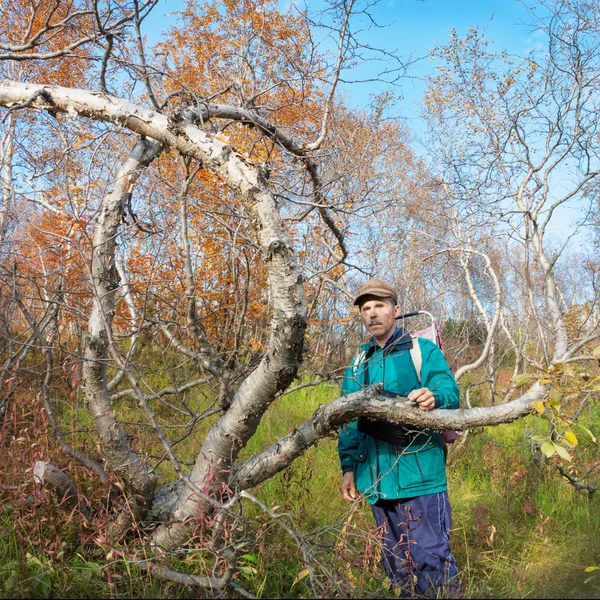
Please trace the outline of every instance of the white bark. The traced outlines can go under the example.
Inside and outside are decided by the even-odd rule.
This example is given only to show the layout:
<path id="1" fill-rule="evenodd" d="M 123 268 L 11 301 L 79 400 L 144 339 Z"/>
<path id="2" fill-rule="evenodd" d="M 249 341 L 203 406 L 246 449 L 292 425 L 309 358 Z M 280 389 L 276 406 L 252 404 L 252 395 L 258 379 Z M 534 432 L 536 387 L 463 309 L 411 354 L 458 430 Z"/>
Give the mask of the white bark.
<path id="1" fill-rule="evenodd" d="M 511 402 L 494 406 L 452 410 L 437 409 L 430 411 L 422 411 L 414 407 L 406 398 L 398 397 L 392 400 L 388 397 L 378 396 L 378 386 L 373 386 L 350 395 L 338 398 L 318 408 L 312 418 L 285 437 L 279 440 L 268 449 L 235 468 L 233 481 L 235 488 L 243 489 L 254 486 L 271 477 L 283 469 L 321 439 L 334 432 L 342 425 L 361 416 L 376 419 L 384 418 L 393 422 L 433 428 L 437 430 L 449 430 L 462 431 L 473 428 L 511 422 L 528 414 L 531 410 L 531 404 L 545 396 L 548 388 L 536 383 L 528 392 Z"/>
<path id="2" fill-rule="evenodd" d="M 0 250 L 4 246 L 8 230 L 9 223 L 13 202 L 14 193 L 13 180 L 13 162 L 14 146 L 15 124 L 15 118 L 13 114 L 9 114 L 7 118 L 6 131 L 4 136 L 0 145 L 0 176 L 1 194 L 2 202 L 0 208 Z"/>
<path id="3" fill-rule="evenodd" d="M 89 518 L 90 514 L 88 505 L 86 499 L 79 495 L 77 488 L 64 472 L 50 463 L 43 461 L 37 461 L 34 466 L 33 475 L 35 482 L 40 485 L 49 488 L 55 495 L 62 506 L 63 503 L 69 509 L 79 508 L 85 517 Z"/>
<path id="4" fill-rule="evenodd" d="M 442 429 L 460 430 L 514 420 L 530 411 L 531 402 L 543 396 L 544 388 L 537 388 L 510 404 L 464 411 L 433 411 L 426 413 L 413 409 L 401 401 L 377 398 L 373 390 L 339 399 L 321 408 L 309 422 L 282 440 L 274 447 L 240 466 L 236 471 L 234 480 L 229 483 L 229 475 L 239 451 L 254 433 L 264 412 L 279 392 L 287 387 L 296 374 L 302 349 L 306 308 L 298 270 L 282 220 L 266 182 L 258 170 L 217 140 L 211 140 L 205 133 L 189 123 L 170 120 L 164 116 L 110 96 L 65 88 L 5 81 L 0 84 L 0 105 L 27 104 L 32 107 L 70 112 L 100 120 L 116 122 L 140 134 L 151 137 L 185 155 L 201 160 L 206 168 L 226 179 L 249 206 L 269 269 L 270 289 L 274 313 L 268 352 L 257 369 L 243 382 L 227 411 L 209 431 L 189 478 L 190 486 L 180 496 L 173 513 L 174 524 L 157 528 L 153 542 L 160 544 L 179 545 L 187 539 L 191 526 L 183 522 L 199 514 L 205 506 L 202 495 L 189 490 L 209 490 L 230 483 L 243 488 L 265 479 L 286 466 L 309 447 L 344 423 L 362 414 Z M 90 334 L 94 340 L 86 345 L 93 352 L 86 362 L 98 368 L 107 342 L 103 337 L 103 319 L 111 319 L 113 291 L 105 279 L 110 270 L 99 252 L 113 242 L 118 222 L 102 225 L 94 241 L 96 270 L 94 276 L 97 287 L 95 312 L 90 322 Z M 101 429 L 112 433 L 113 465 L 132 480 L 142 482 L 150 477 L 144 466 L 134 462 L 107 412 L 108 397 L 102 399 L 95 414 Z M 104 385 L 100 371 L 87 377 L 98 393 Z M 127 471 L 133 467 L 136 472 L 135 477 Z M 110 201 L 117 204 L 119 195 Z M 97 402 L 97 394 L 90 397 Z"/>
<path id="5" fill-rule="evenodd" d="M 173 119 L 111 96 L 57 86 L 46 86 L 5 80 L 0 83 L 0 105 L 16 107 L 25 104 L 29 107 L 66 112 L 99 120 L 113 122 L 177 150 L 180 154 L 200 160 L 206 169 L 224 178 L 248 206 L 269 270 L 270 293 L 273 306 L 273 317 L 268 351 L 258 367 L 242 384 L 234 398 L 229 409 L 209 431 L 190 476 L 191 485 L 201 489 L 213 486 L 218 488 L 226 481 L 228 472 L 239 451 L 254 433 L 264 412 L 279 392 L 285 389 L 296 375 L 301 355 L 306 324 L 306 305 L 299 272 L 291 248 L 290 240 L 267 183 L 259 170 L 218 140 L 210 139 L 206 133 L 190 123 Z M 90 391 L 90 397 L 97 398 L 104 384 L 100 365 L 106 343 L 101 327 L 102 315 L 110 316 L 112 308 L 106 305 L 102 311 L 99 306 L 90 322 L 92 340 L 86 346 L 92 351 L 91 362 L 100 371 L 87 377 L 95 389 Z M 105 440 L 114 445 L 115 466 L 128 475 L 132 483 L 140 484 L 149 475 L 129 454 L 119 435 Z M 188 537 L 190 526 L 175 524 L 169 528 L 159 528 L 154 536 L 157 543 L 180 544 Z M 185 493 L 179 501 L 175 513 L 175 520 L 182 522 L 202 511 L 197 495 Z M 114 420 L 106 410 L 109 398 L 107 394 L 96 412 L 96 420 L 108 419 L 101 427 L 104 432 L 114 431 Z M 98 289 L 96 303 L 102 300 L 112 301 L 113 292 L 98 275 L 93 275 Z M 96 249 L 109 243 L 108 224 L 101 239 L 93 241 Z M 134 473 L 128 472 L 135 465 Z"/>
<path id="6" fill-rule="evenodd" d="M 554 273 L 554 263 L 549 260 L 544 252 L 542 238 L 536 231 L 532 238 L 533 246 L 540 264 L 544 270 L 545 278 L 544 284 L 546 293 L 545 295 L 546 305 L 552 322 L 554 338 L 554 349 L 552 361 L 559 361 L 568 352 L 569 339 L 567 327 L 562 315 L 558 298 L 559 292 L 558 287 Z"/>
<path id="7" fill-rule="evenodd" d="M 122 33 L 133 17 L 132 7 L 122 6 L 120 11 L 109 5 L 105 13 L 96 15 L 96 11 L 92 7 L 79 10 L 71 10 L 62 18 L 56 14 L 55 10 L 51 10 L 46 13 L 37 10 L 45 3 L 37 2 L 32 2 L 23 17 L 23 38 L 21 43 L 10 43 L 0 42 L 0 60 L 24 61 L 47 60 L 71 55 L 74 51 L 83 46 L 98 41 L 107 36 Z M 87 31 L 75 39 L 70 40 L 64 46 L 49 50 L 44 49 L 48 42 L 70 28 L 73 32 L 79 30 L 88 18 L 96 17 L 103 22 L 102 29 L 93 29 L 91 34 Z M 149 13 L 158 0 L 145 0 L 138 8 L 139 12 Z"/>
<path id="8" fill-rule="evenodd" d="M 460 367 L 455 374 L 455 378 L 458 380 L 466 373 L 474 370 L 483 364 L 490 354 L 495 334 L 501 313 L 501 290 L 499 281 L 494 269 L 488 256 L 484 253 L 476 251 L 470 248 L 460 248 L 458 251 L 476 254 L 484 260 L 486 272 L 494 287 L 495 300 L 494 315 L 491 322 L 474 288 L 468 269 L 468 262 L 461 257 L 461 264 L 465 272 L 465 276 L 468 286 L 470 296 L 475 303 L 485 323 L 487 334 L 486 341 L 480 355 L 477 360 L 470 364 Z"/>
<path id="9" fill-rule="evenodd" d="M 142 168 L 158 155 L 160 146 L 154 142 L 142 139 L 136 145 L 119 171 L 113 187 L 104 198 L 94 222 L 93 244 L 91 270 L 94 297 L 84 344 L 82 377 L 86 402 L 96 428 L 105 458 L 115 473 L 125 481 L 128 491 L 140 497 L 140 511 L 149 505 L 156 485 L 157 477 L 139 457 L 132 452 L 112 409 L 107 381 L 107 361 L 115 302 L 116 284 L 115 250 L 117 234 L 121 224 L 126 199 Z"/>

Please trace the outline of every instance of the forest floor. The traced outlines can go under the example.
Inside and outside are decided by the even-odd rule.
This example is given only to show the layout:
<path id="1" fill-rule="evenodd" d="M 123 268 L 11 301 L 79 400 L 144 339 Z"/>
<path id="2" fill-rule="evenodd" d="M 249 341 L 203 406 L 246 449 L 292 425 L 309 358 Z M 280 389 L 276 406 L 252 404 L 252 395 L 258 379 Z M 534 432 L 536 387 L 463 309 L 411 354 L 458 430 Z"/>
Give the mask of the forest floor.
<path id="1" fill-rule="evenodd" d="M 540 419 L 533 415 L 515 423 L 470 432 L 462 446 L 450 450 L 448 465 L 449 491 L 453 513 L 452 544 L 468 598 L 600 598 L 600 558 L 600 493 L 591 497 L 574 489 L 556 470 L 556 455 L 543 467 L 533 460 L 531 436 L 541 427 Z M 266 598 L 313 598 L 307 567 L 307 552 L 314 574 L 320 568 L 336 575 L 331 582 L 321 575 L 317 595 L 324 597 L 393 597 L 393 592 L 382 576 L 374 527 L 368 506 L 363 501 L 351 508 L 338 494 L 340 475 L 335 439 L 328 438 L 312 449 L 285 471 L 253 491 L 254 495 L 283 518 L 289 530 L 303 534 L 306 542 L 302 547 L 278 524 L 251 503 L 244 507 L 244 526 L 249 545 L 239 557 L 237 583 L 256 596 Z M 50 504 L 35 504 L 6 510 L 0 516 L 0 596 L 7 598 L 93 598 L 198 597 L 195 592 L 142 575 L 128 558 L 128 546 L 110 547 L 75 514 L 67 515 Z M 269 410 L 245 453 L 250 454 L 270 444 L 307 418 L 317 406 L 337 396 L 336 387 L 324 385 L 288 394 Z M 206 556 L 198 549 L 178 559 L 178 567 L 197 574 L 206 574 Z M 599 459 L 598 443 L 581 434 L 578 454 L 590 464 Z M 592 403 L 583 419 L 588 429 L 600 437 L 600 405 Z M 166 468 L 161 475 L 166 482 L 170 474 Z"/>

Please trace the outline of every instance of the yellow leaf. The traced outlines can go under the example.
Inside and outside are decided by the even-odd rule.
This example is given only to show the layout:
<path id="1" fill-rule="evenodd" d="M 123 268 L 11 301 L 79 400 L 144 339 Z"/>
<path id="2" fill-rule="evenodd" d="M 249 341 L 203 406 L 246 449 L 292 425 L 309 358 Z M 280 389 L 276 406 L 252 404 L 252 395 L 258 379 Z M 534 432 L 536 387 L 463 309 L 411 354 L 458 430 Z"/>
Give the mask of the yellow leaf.
<path id="1" fill-rule="evenodd" d="M 229 144 L 230 140 L 230 136 L 222 132 L 220 132 L 215 135 L 215 139 L 216 139 L 226 144 Z"/>
<path id="2" fill-rule="evenodd" d="M 532 403 L 532 406 L 540 415 L 544 413 L 545 410 L 545 406 L 543 401 L 536 401 Z"/>
<path id="3" fill-rule="evenodd" d="M 309 569 L 305 568 L 297 574 L 292 584 L 292 587 L 297 583 L 309 575 Z"/>
<path id="4" fill-rule="evenodd" d="M 595 359 L 600 360 L 600 346 L 599 346 L 594 349 L 593 354 L 592 354 Z"/>
<path id="5" fill-rule="evenodd" d="M 594 566 L 589 566 L 584 569 L 585 572 L 592 572 L 596 570 L 600 570 L 600 567 Z"/>
<path id="6" fill-rule="evenodd" d="M 567 429 L 565 433 L 565 437 L 574 447 L 578 445 L 578 441 L 575 435 L 572 431 L 571 429 Z"/>

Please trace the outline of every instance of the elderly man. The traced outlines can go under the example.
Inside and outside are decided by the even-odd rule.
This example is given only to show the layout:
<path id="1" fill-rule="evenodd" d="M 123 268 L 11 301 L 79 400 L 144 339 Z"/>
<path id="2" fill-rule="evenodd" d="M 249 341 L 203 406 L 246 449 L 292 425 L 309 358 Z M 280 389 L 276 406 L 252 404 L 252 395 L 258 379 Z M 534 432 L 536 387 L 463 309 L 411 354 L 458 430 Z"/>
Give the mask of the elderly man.
<path id="1" fill-rule="evenodd" d="M 384 568 L 391 582 L 397 586 L 402 596 L 448 597 L 460 594 L 457 565 L 450 549 L 451 512 L 447 492 L 444 443 L 440 434 L 430 429 L 395 424 L 382 420 L 359 419 L 343 427 L 339 434 L 338 448 L 343 474 L 340 492 L 346 501 L 355 502 L 361 493 L 370 504 L 376 522 L 382 533 Z M 434 343 L 422 338 L 412 339 L 409 333 L 396 327 L 396 319 L 400 314 L 395 288 L 380 279 L 371 279 L 360 286 L 354 304 L 359 306 L 361 319 L 372 337 L 362 348 L 343 378 L 342 393 L 349 394 L 375 383 L 383 384 L 383 393 L 405 396 L 423 411 L 439 408 L 450 409 L 459 407 L 459 389 L 442 353 Z M 422 359 L 421 373 L 417 373 L 411 357 L 412 344 L 419 343 Z"/>

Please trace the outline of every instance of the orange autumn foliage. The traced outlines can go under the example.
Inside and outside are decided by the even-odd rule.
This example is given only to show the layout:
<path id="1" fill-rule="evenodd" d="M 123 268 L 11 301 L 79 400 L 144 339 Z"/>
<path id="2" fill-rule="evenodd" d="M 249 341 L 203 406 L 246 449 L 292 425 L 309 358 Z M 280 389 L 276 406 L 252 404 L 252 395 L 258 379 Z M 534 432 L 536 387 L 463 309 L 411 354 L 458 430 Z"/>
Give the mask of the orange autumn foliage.
<path id="1" fill-rule="evenodd" d="M 10 44 L 17 58 L 20 54 L 50 55 L 70 46 L 82 38 L 93 34 L 95 26 L 93 3 L 88 0 L 57 0 L 33 3 L 28 0 L 12 0 L 0 6 L 0 19 L 3 24 L 5 43 Z M 13 72 L 11 76 L 34 82 L 70 86 L 78 86 L 85 85 L 93 53 L 88 45 L 78 47 L 75 55 L 60 56 L 43 60 L 31 60 L 19 62 L 11 66 Z"/>

